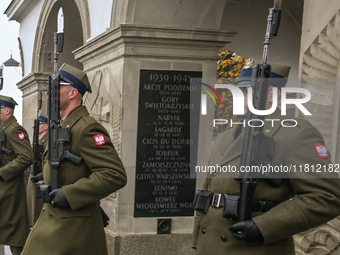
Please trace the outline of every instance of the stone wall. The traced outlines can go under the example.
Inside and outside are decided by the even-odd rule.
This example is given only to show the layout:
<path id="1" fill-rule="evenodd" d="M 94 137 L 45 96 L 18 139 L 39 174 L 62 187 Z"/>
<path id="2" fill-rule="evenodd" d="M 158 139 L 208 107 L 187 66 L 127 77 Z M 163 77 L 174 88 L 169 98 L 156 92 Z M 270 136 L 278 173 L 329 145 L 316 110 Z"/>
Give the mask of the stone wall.
<path id="1" fill-rule="evenodd" d="M 326 147 L 328 147 L 331 153 L 333 163 L 339 163 L 340 143 L 338 136 L 340 130 L 339 121 L 340 84 L 338 80 L 340 76 L 340 47 L 339 43 L 340 33 L 340 1 L 316 1 L 312 0 L 305 3 L 304 11 L 303 32 L 301 40 L 300 69 L 301 83 L 301 87 L 308 89 L 313 96 L 306 106 L 311 112 L 313 117 L 308 117 L 309 121 L 318 128 L 325 140 Z M 321 255 L 332 254 L 340 254 L 340 219 L 339 217 L 319 227 L 297 235 L 294 237 L 296 246 L 296 254 L 300 255 L 311 254 Z"/>

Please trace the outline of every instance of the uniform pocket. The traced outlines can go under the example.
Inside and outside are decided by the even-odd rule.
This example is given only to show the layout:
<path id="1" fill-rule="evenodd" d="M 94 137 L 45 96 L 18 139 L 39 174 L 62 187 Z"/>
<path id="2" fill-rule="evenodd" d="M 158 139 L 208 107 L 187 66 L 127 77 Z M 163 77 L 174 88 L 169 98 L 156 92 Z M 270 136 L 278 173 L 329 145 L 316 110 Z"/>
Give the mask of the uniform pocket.
<path id="1" fill-rule="evenodd" d="M 59 213 L 59 217 L 62 218 L 82 217 L 86 217 L 91 216 L 91 208 L 90 206 L 86 206 L 78 210 L 74 211 L 72 209 L 68 208 L 64 208 L 60 209 Z"/>

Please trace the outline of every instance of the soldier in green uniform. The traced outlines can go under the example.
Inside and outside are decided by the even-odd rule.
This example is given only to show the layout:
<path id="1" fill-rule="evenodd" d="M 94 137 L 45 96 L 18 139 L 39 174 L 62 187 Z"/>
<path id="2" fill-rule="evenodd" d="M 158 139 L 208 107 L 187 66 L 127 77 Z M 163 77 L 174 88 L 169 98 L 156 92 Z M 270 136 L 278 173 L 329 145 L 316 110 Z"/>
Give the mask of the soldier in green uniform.
<path id="1" fill-rule="evenodd" d="M 240 186 L 239 181 L 232 178 L 224 178 L 226 174 L 218 172 L 210 175 L 205 179 L 202 189 L 208 192 L 212 192 L 212 199 L 206 213 L 197 211 L 194 219 L 193 246 L 197 254 L 204 255 L 208 254 L 267 255 L 284 255 L 295 254 L 293 235 L 317 226 L 334 218 L 340 214 L 340 182 L 336 173 L 329 173 L 328 178 L 284 178 L 282 183 L 278 186 L 273 184 L 269 179 L 258 179 L 255 191 L 251 219 L 239 222 L 237 217 L 223 217 L 224 210 L 228 216 L 237 211 L 237 197 L 240 193 Z M 277 110 L 265 118 L 277 121 L 264 121 L 264 135 L 273 136 L 274 142 L 274 155 L 270 166 L 310 166 L 319 164 L 327 167 L 332 166 L 329 153 L 325 147 L 323 138 L 316 128 L 304 119 L 294 119 L 298 124 L 294 127 L 285 127 L 281 125 L 281 120 L 288 119 Z M 212 149 L 209 166 L 235 166 L 239 170 L 243 136 L 243 125 L 241 124 L 226 129 L 217 136 Z M 280 96 L 280 90 L 285 84 L 285 80 L 288 76 L 289 68 L 285 66 L 272 64 L 271 77 L 281 77 L 280 82 L 271 82 L 268 90 L 267 109 L 271 108 L 273 101 L 272 90 L 277 90 Z M 253 65 L 257 62 L 249 59 L 235 85 L 241 87 L 249 87 L 250 83 Z M 248 92 L 242 88 L 243 93 L 246 97 Z M 224 194 L 229 195 L 226 201 Z"/>
<path id="2" fill-rule="evenodd" d="M 127 182 L 125 169 L 113 145 L 106 129 L 90 116 L 85 106 L 81 106 L 83 96 L 86 91 L 91 92 L 91 88 L 86 74 L 80 70 L 68 65 L 64 64 L 58 72 L 63 78 L 60 88 L 60 104 L 61 126 L 69 128 L 71 134 L 70 153 L 83 158 L 78 165 L 66 159 L 61 161 L 60 165 L 61 175 L 61 188 L 53 190 L 49 195 L 52 203 L 44 203 L 40 216 L 30 233 L 23 251 L 22 255 L 58 255 L 63 254 L 102 255 L 107 254 L 107 248 L 103 222 L 99 204 L 101 199 L 122 188 Z M 46 150 L 44 154 L 43 171 L 45 184 L 51 184 L 51 179 L 48 162 L 45 158 L 48 154 Z"/>
<path id="3" fill-rule="evenodd" d="M 25 129 L 17 123 L 17 121 L 13 114 L 16 103 L 13 98 L 0 95 L 0 124 L 1 141 L 0 162 L 0 244 L 5 245 L 9 245 L 13 254 L 20 254 L 24 245 L 29 232 L 29 224 L 27 211 L 26 194 L 26 190 L 24 181 L 25 177 L 25 170 L 33 163 L 33 154 L 28 135 Z"/>
<path id="4" fill-rule="evenodd" d="M 33 176 L 33 172 L 31 170 L 29 177 L 27 185 L 27 203 L 28 211 L 30 226 L 34 225 L 38 218 L 43 204 L 41 197 L 37 199 L 36 192 L 36 187 L 35 183 L 43 180 L 43 174 L 41 171 L 37 176 Z M 41 170 L 42 164 L 41 160 L 42 156 L 42 153 L 46 150 L 48 142 L 48 119 L 46 114 L 41 113 L 38 117 L 39 123 L 39 134 L 38 132 L 39 140 L 39 145 L 42 147 L 40 160 L 38 162 L 38 166 Z"/>

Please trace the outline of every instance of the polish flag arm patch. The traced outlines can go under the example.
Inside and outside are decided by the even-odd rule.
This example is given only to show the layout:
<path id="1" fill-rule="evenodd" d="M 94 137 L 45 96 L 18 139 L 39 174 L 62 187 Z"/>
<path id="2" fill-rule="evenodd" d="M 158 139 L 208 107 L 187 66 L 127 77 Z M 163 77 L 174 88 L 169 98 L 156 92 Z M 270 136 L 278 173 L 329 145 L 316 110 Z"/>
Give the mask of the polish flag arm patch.
<path id="1" fill-rule="evenodd" d="M 322 158 L 326 158 L 329 157 L 329 154 L 326 148 L 323 144 L 314 144 L 315 149 L 318 157 Z"/>
<path id="2" fill-rule="evenodd" d="M 20 140 L 24 140 L 25 138 L 25 134 L 24 133 L 20 133 L 19 135 L 18 133 L 18 136 Z"/>
<path id="3" fill-rule="evenodd" d="M 105 138 L 103 134 L 97 134 L 99 135 L 95 135 L 94 138 L 95 142 L 97 146 L 101 146 L 105 144 L 106 143 Z"/>

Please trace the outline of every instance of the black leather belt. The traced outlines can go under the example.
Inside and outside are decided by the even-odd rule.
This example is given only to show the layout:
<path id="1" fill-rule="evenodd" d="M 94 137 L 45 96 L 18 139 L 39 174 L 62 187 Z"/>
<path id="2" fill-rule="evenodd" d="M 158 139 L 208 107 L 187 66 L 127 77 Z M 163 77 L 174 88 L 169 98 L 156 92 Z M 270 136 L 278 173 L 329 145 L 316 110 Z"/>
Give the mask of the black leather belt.
<path id="1" fill-rule="evenodd" d="M 258 201 L 254 200 L 253 202 L 252 209 L 253 211 L 266 212 L 276 206 L 276 204 L 271 202 L 265 201 Z M 226 203 L 225 197 L 223 196 L 227 194 L 213 193 L 212 199 L 211 202 L 211 206 L 215 208 L 222 207 L 224 207 Z M 233 201 L 233 202 L 237 203 L 239 199 L 239 196 L 233 195 L 227 195 L 229 201 Z"/>

